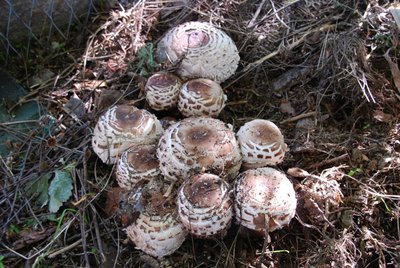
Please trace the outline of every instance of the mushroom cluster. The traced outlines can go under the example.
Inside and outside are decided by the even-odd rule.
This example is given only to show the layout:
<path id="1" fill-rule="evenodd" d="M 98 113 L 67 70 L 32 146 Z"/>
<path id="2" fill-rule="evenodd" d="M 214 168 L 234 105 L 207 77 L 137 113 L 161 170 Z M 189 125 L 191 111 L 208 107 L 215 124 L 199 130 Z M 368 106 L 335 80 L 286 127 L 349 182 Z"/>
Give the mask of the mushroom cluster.
<path id="1" fill-rule="evenodd" d="M 110 107 L 99 119 L 94 129 L 92 141 L 93 150 L 105 164 L 115 164 L 115 179 L 124 192 L 119 208 L 130 217 L 125 232 L 137 248 L 155 257 L 169 255 L 179 248 L 188 234 L 200 238 L 224 237 L 233 221 L 247 228 L 260 232 L 271 232 L 289 224 L 295 213 L 297 202 L 292 183 L 284 174 L 273 167 L 282 162 L 287 148 L 279 128 L 271 121 L 258 119 L 245 123 L 236 134 L 233 127 L 216 118 L 224 107 L 227 98 L 219 84 L 231 76 L 236 70 L 239 60 L 237 48 L 228 35 L 221 30 L 207 23 L 189 22 L 171 29 L 159 43 L 157 49 L 159 59 L 165 64 L 174 65 L 176 73 L 162 71 L 152 75 L 145 84 L 146 101 L 153 111 L 164 111 L 176 107 L 184 118 L 176 121 L 159 119 L 152 112 L 129 105 L 118 105 Z"/>
<path id="2" fill-rule="evenodd" d="M 224 81 L 234 74 L 238 66 L 240 57 L 236 46 L 231 38 L 223 31 L 208 23 L 202 22 L 187 22 L 173 28 L 165 34 L 158 44 L 157 49 L 158 60 L 165 65 L 174 67 L 175 73 L 161 72 L 152 75 L 148 80 L 145 87 L 145 91 L 146 99 L 150 107 L 155 110 L 168 110 L 174 107 L 178 108 L 182 115 L 186 117 L 203 116 L 217 117 L 225 105 L 227 98 L 219 84 Z"/>

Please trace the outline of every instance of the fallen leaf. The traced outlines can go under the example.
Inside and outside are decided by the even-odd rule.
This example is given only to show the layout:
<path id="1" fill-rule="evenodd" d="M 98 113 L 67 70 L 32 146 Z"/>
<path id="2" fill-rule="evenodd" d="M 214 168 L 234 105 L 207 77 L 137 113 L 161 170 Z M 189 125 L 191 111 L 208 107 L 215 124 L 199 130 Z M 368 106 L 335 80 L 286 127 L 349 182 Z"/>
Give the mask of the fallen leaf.
<path id="1" fill-rule="evenodd" d="M 48 197 L 49 181 L 51 176 L 49 172 L 39 177 L 39 179 L 30 181 L 26 184 L 25 188 L 25 194 L 30 197 L 33 198 L 34 202 L 39 206 L 42 207 L 46 205 L 48 201 Z"/>
<path id="2" fill-rule="evenodd" d="M 71 197 L 73 188 L 71 175 L 69 172 L 61 170 L 55 170 L 55 176 L 50 185 L 48 193 L 49 195 L 49 211 L 53 213 L 57 212 L 64 202 L 68 200 Z"/>
<path id="3" fill-rule="evenodd" d="M 398 65 L 392 61 L 389 55 L 389 53 L 391 49 L 388 49 L 384 56 L 389 65 L 395 85 L 399 93 L 400 93 L 400 71 Z"/>
<path id="4" fill-rule="evenodd" d="M 394 121 L 395 117 L 389 114 L 383 112 L 379 110 L 375 110 L 373 114 L 374 119 L 378 120 L 376 121 L 388 123 Z"/>
<path id="5" fill-rule="evenodd" d="M 14 250 L 18 250 L 25 247 L 30 245 L 41 241 L 45 239 L 53 234 L 55 230 L 55 227 L 53 227 L 48 229 L 39 231 L 33 231 L 30 229 L 22 230 L 19 235 L 19 239 L 12 243 Z"/>
<path id="6" fill-rule="evenodd" d="M 86 89 L 93 90 L 99 88 L 106 88 L 107 86 L 107 85 L 106 81 L 102 80 L 86 80 L 86 81 L 78 83 L 74 83 L 73 85 L 77 90 L 81 90 Z"/>
<path id="7" fill-rule="evenodd" d="M 108 217 L 110 217 L 114 215 L 114 214 L 117 210 L 119 206 L 121 194 L 123 190 L 123 189 L 119 187 L 115 187 L 108 191 L 107 194 L 106 199 L 105 212 Z"/>

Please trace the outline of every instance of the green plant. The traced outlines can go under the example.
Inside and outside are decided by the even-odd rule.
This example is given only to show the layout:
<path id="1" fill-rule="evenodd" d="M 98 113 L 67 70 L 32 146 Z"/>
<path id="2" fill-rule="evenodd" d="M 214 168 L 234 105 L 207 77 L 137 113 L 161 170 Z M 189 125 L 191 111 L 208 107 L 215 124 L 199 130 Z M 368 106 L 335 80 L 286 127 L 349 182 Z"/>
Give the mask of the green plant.
<path id="1" fill-rule="evenodd" d="M 363 170 L 360 168 L 354 168 L 350 170 L 347 175 L 353 177 L 355 175 L 362 173 Z"/>
<path id="2" fill-rule="evenodd" d="M 144 76 L 148 76 L 149 74 L 153 73 L 155 68 L 159 66 L 159 65 L 155 60 L 153 51 L 154 47 L 153 43 L 148 43 L 142 47 L 138 50 L 137 57 L 138 59 L 136 65 L 134 69 L 142 75 Z"/>
<path id="3" fill-rule="evenodd" d="M 9 228 L 9 232 L 16 234 L 19 234 L 20 233 L 20 229 L 16 226 L 17 225 L 11 224 Z"/>
<path id="4" fill-rule="evenodd" d="M 2 255 L 0 255 L 0 268 L 5 268 L 5 265 L 4 265 L 3 261 L 5 257 Z"/>

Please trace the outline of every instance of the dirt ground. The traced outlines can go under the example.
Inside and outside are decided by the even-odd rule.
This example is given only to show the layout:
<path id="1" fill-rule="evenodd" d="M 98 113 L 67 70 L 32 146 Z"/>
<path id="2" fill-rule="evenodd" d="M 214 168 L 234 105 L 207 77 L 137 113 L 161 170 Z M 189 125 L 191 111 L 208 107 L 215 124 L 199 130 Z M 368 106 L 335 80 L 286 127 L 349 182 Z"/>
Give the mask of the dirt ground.
<path id="1" fill-rule="evenodd" d="M 31 48 L 36 57 L 34 61 L 27 61 L 23 70 L 18 70 L 11 60 L 9 70 L 31 92 L 27 98 L 36 98 L 47 117 L 41 117 L 41 127 L 29 133 L 16 132 L 20 142 L 9 142 L 10 154 L 1 160 L 1 223 L 0 267 L 347 267 L 400 267 L 400 141 L 400 124 L 397 119 L 400 109 L 399 33 L 400 21 L 395 20 L 394 4 L 389 1 L 298 1 L 249 0 L 245 1 L 156 1 L 122 3 L 93 17 L 88 29 L 87 42 L 77 48 L 75 38 L 63 47 L 44 52 L 35 47 Z M 98 118 L 107 108 L 116 103 L 130 103 L 149 110 L 143 96 L 144 83 L 151 74 L 164 68 L 154 60 L 154 50 L 158 41 L 168 29 L 186 21 L 208 21 L 223 29 L 236 43 L 241 59 L 236 73 L 222 85 L 229 101 L 218 118 L 237 129 L 245 123 L 256 118 L 270 119 L 280 127 L 289 150 L 278 169 L 286 173 L 294 185 L 299 200 L 296 215 L 288 227 L 270 233 L 268 237 L 256 237 L 234 223 L 223 239 L 202 240 L 189 237 L 175 253 L 159 260 L 141 252 L 127 239 L 118 209 L 120 192 L 114 177 L 114 167 L 101 163 L 91 148 L 91 135 Z M 37 204 L 38 195 L 29 190 L 31 183 L 47 174 L 52 175 L 72 163 L 73 194 L 56 213 L 50 213 L 48 206 Z M 151 111 L 160 118 L 164 116 L 182 117 L 178 111 L 162 112 Z M 52 129 L 49 135 L 42 134 L 45 127 Z M 77 102 L 79 113 L 70 112 Z M 9 125 L 1 124 L 0 129 L 9 131 Z M 53 73 L 46 79 L 40 74 Z"/>

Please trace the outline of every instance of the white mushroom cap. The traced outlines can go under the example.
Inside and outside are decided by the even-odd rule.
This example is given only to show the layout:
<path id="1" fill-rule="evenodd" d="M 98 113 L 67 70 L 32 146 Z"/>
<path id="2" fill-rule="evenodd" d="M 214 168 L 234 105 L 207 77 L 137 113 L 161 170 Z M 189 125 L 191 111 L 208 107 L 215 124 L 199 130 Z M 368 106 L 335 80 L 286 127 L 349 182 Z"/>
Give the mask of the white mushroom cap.
<path id="1" fill-rule="evenodd" d="M 93 131 L 92 144 L 94 151 L 104 163 L 113 164 L 122 153 L 124 151 L 134 144 L 155 144 L 163 131 L 160 123 L 156 117 L 148 111 L 140 109 L 130 105 L 116 105 L 107 110 L 99 119 Z"/>
<path id="2" fill-rule="evenodd" d="M 178 211 L 181 221 L 187 230 L 195 236 L 205 238 L 217 236 L 224 236 L 230 225 L 233 214 L 232 200 L 228 183 L 216 175 L 207 173 L 201 173 L 194 176 L 184 182 L 179 190 L 177 199 Z"/>
<path id="3" fill-rule="evenodd" d="M 178 96 L 182 83 L 179 77 L 171 73 L 165 72 L 158 72 L 149 77 L 146 84 L 145 89 L 146 99 L 151 108 L 158 111 L 163 110 L 167 110 L 176 106 L 178 100 Z"/>
<path id="4" fill-rule="evenodd" d="M 196 79 L 190 80 L 183 84 L 180 90 L 178 102 L 178 108 L 181 113 L 186 117 L 195 116 L 204 116 L 217 117 L 224 107 L 227 98 L 222 89 L 219 83 L 213 81 L 209 79 L 200 78 Z"/>
<path id="5" fill-rule="evenodd" d="M 161 257 L 172 254 L 174 252 L 180 247 L 186 238 L 187 232 L 178 218 L 175 200 L 175 196 L 171 196 L 167 198 L 163 196 L 162 192 L 156 190 L 155 192 L 143 193 L 141 197 L 148 195 L 147 200 L 143 202 L 144 206 L 140 212 L 138 212 L 137 218 L 125 229 L 130 240 L 135 244 L 136 248 L 141 250 L 150 255 L 157 257 Z M 142 190 L 146 192 L 146 187 Z"/>
<path id="6" fill-rule="evenodd" d="M 131 189 L 141 180 L 145 180 L 149 181 L 153 179 L 157 178 L 160 173 L 158 160 L 156 156 L 156 145 L 133 145 L 133 146 L 124 152 L 123 152 L 121 156 L 117 162 L 116 169 L 116 178 L 120 187 L 127 189 Z"/>
<path id="7" fill-rule="evenodd" d="M 187 22 L 169 30 L 159 43 L 157 49 L 158 57 L 161 62 L 167 62 L 178 65 L 177 73 L 183 78 L 208 78 L 218 82 L 222 82 L 229 78 L 236 70 L 240 59 L 237 48 L 231 38 L 223 31 L 208 23 L 202 22 Z"/>
<path id="8" fill-rule="evenodd" d="M 170 126 L 164 133 L 159 142 L 157 153 L 158 158 L 160 162 L 160 168 L 161 172 L 167 179 L 172 181 L 188 179 L 192 175 L 201 172 L 201 171 L 216 174 L 224 178 L 226 177 L 231 178 L 237 174 L 241 165 L 241 157 L 240 150 L 233 131 L 230 129 L 220 120 L 207 117 L 193 117 L 184 119 Z"/>
<path id="9" fill-rule="evenodd" d="M 235 203 L 234 201 L 235 216 L 238 223 L 252 230 L 263 232 L 267 231 L 271 232 L 284 226 L 289 224 L 291 220 L 294 216 L 296 211 L 297 201 L 293 185 L 284 173 L 278 171 L 272 168 L 266 167 L 246 171 L 238 175 L 235 185 Z"/>
<path id="10" fill-rule="evenodd" d="M 284 138 L 279 129 L 273 122 L 262 119 L 256 119 L 244 124 L 237 133 L 238 140 L 243 157 L 243 168 L 247 169 L 250 168 L 255 168 L 267 166 L 274 166 L 282 162 L 287 150 L 287 146 L 284 141 Z"/>

